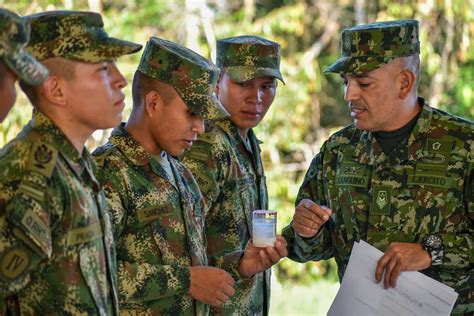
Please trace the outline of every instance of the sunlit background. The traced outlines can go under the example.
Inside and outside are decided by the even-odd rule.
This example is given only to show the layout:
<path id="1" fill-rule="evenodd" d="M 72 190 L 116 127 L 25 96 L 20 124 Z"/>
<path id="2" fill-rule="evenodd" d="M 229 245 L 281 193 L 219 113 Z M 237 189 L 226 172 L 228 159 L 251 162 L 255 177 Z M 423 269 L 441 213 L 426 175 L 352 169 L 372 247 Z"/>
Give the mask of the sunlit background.
<path id="1" fill-rule="evenodd" d="M 331 133 L 350 122 L 349 112 L 344 102 L 341 80 L 338 75 L 323 75 L 322 71 L 339 56 L 340 31 L 344 28 L 364 23 L 405 18 L 414 18 L 420 21 L 422 71 L 420 95 L 425 97 L 430 105 L 470 119 L 474 118 L 474 2 L 462 0 L 425 0 L 415 1 L 361 0 L 301 1 L 279 0 L 274 1 L 236 0 L 196 1 L 186 0 L 169 1 L 137 0 L 126 1 L 74 0 L 56 1 L 28 0 L 0 1 L 0 5 L 23 15 L 49 10 L 68 9 L 95 11 L 103 14 L 106 31 L 112 36 L 144 44 L 151 35 L 175 41 L 188 47 L 215 61 L 215 39 L 246 34 L 259 35 L 280 43 L 282 50 L 282 72 L 287 85 L 279 85 L 275 101 L 263 122 L 257 127 L 257 135 L 263 141 L 262 148 L 270 196 L 270 208 L 278 211 L 279 231 L 289 222 L 294 210 L 294 200 L 306 169 L 323 142 Z M 334 260 L 299 264 L 286 259 L 273 268 L 271 315 L 325 315 L 339 287 Z M 7 118 L 0 126 L 0 146 L 12 139 L 31 116 L 31 107 L 20 91 L 17 104 Z M 140 57 L 140 53 L 118 59 L 119 67 L 130 82 Z M 96 131 L 86 144 L 91 150 L 107 140 L 110 131 Z M 127 106 L 124 112 L 125 121 L 131 110 L 130 84 L 126 88 Z"/>

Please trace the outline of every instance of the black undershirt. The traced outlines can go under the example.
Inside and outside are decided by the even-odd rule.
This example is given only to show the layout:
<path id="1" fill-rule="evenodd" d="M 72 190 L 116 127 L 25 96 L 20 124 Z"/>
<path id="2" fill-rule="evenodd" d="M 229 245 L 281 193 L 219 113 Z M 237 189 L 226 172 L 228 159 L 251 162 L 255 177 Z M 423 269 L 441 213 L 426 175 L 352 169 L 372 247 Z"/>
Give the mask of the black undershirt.
<path id="1" fill-rule="evenodd" d="M 396 130 L 387 132 L 385 131 L 374 132 L 375 137 L 382 149 L 385 154 L 387 155 L 393 151 L 405 138 L 407 138 L 415 126 L 420 115 L 421 110 L 417 115 L 404 126 Z"/>

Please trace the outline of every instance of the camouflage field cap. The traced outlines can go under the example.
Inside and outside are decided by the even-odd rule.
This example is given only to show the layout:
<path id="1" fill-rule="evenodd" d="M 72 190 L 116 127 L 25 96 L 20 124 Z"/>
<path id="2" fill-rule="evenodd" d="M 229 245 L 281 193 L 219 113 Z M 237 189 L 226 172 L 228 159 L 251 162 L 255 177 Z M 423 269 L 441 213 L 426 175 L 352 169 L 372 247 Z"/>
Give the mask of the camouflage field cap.
<path id="1" fill-rule="evenodd" d="M 30 23 L 31 27 L 31 38 L 27 49 L 39 60 L 56 57 L 61 57 L 70 60 L 91 63 L 96 63 L 110 61 L 120 56 L 137 52 L 141 49 L 142 45 L 131 42 L 109 37 L 105 31 L 101 15 L 97 13 L 76 11 L 50 11 L 32 15 L 25 17 Z"/>
<path id="2" fill-rule="evenodd" d="M 365 73 L 374 70 L 396 58 L 417 54 L 420 52 L 420 45 L 418 37 L 418 31 L 419 25 L 417 20 L 397 20 L 399 21 L 379 22 L 349 28 L 342 30 L 341 57 L 323 72 L 359 74 Z"/>
<path id="3" fill-rule="evenodd" d="M 217 40 L 217 67 L 225 69 L 231 79 L 236 82 L 242 82 L 254 79 L 260 77 L 268 76 L 276 78 L 284 82 L 283 78 L 280 72 L 280 45 L 276 43 L 257 36 L 239 36 L 228 38 Z"/>
<path id="4" fill-rule="evenodd" d="M 155 37 L 151 37 L 148 42 L 142 56 L 138 67 L 138 71 L 148 76 L 172 86 L 191 111 L 206 119 L 217 119 L 229 116 L 227 112 L 215 96 L 214 92 L 220 71 L 214 64 L 195 52 L 176 43 Z"/>
<path id="5" fill-rule="evenodd" d="M 0 9 L 0 56 L 9 67 L 23 80 L 29 84 L 36 85 L 42 82 L 48 76 L 48 70 L 24 49 L 29 40 L 30 34 L 30 26 L 21 17 L 14 13 L 4 9 Z"/>

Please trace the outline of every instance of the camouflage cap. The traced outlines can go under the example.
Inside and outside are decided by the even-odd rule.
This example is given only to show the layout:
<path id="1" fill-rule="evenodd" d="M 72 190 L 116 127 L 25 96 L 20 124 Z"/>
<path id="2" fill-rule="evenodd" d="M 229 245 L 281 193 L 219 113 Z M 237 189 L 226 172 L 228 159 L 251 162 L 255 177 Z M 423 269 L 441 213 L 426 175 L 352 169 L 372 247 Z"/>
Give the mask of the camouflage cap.
<path id="1" fill-rule="evenodd" d="M 105 31 L 101 15 L 97 13 L 76 11 L 50 11 L 31 15 L 26 17 L 30 23 L 32 32 L 28 49 L 37 59 L 42 60 L 55 57 L 61 57 L 70 60 L 91 63 L 96 63 L 110 61 L 120 56 L 137 52 L 141 49 L 142 45 L 131 42 L 109 37 Z"/>
<path id="2" fill-rule="evenodd" d="M 148 42 L 142 56 L 138 67 L 138 71 L 148 76 L 172 86 L 185 103 L 190 110 L 206 119 L 217 119 L 229 116 L 227 112 L 215 96 L 214 92 L 220 71 L 214 64 L 195 52 L 176 43 L 155 37 L 151 37 Z"/>
<path id="3" fill-rule="evenodd" d="M 419 23 L 415 20 L 397 20 L 399 21 L 379 22 L 349 28 L 342 30 L 341 57 L 323 72 L 360 74 L 372 71 L 398 57 L 403 57 L 415 54 L 419 54 L 420 50 L 418 35 Z"/>
<path id="4" fill-rule="evenodd" d="M 4 9 L 0 9 L 0 56 L 9 67 L 23 80 L 29 84 L 35 85 L 40 83 L 47 77 L 48 73 L 47 69 L 42 65 L 32 56 L 26 52 L 25 47 L 29 40 L 30 32 L 30 26 L 21 17 L 14 13 Z"/>
<path id="5" fill-rule="evenodd" d="M 217 40 L 217 66 L 224 69 L 232 80 L 238 82 L 242 82 L 254 79 L 260 77 L 268 76 L 276 78 L 284 82 L 283 78 L 280 72 L 280 45 L 276 43 L 257 36 L 239 36 L 228 38 Z"/>

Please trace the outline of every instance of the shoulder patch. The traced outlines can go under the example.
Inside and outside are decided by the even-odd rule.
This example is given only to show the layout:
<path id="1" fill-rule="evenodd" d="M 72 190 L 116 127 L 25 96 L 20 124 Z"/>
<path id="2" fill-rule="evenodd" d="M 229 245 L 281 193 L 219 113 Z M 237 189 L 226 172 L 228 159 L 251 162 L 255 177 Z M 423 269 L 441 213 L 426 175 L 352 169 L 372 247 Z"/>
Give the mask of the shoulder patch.
<path id="1" fill-rule="evenodd" d="M 26 165 L 26 170 L 36 172 L 41 174 L 48 178 L 50 178 L 54 170 L 54 167 L 57 159 L 58 153 L 57 149 L 49 144 L 42 142 L 34 142 L 28 157 Z"/>
<path id="2" fill-rule="evenodd" d="M 8 250 L 4 253 L 0 262 L 0 276 L 4 279 L 12 281 L 17 279 L 23 275 L 27 270 L 31 263 L 31 258 L 28 252 L 20 247 L 16 247 Z"/>
<path id="3" fill-rule="evenodd" d="M 209 156 L 210 151 L 204 146 L 196 146 L 196 143 L 191 149 L 191 150 L 186 153 L 186 157 L 197 160 L 202 161 L 207 161 Z"/>

